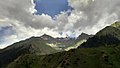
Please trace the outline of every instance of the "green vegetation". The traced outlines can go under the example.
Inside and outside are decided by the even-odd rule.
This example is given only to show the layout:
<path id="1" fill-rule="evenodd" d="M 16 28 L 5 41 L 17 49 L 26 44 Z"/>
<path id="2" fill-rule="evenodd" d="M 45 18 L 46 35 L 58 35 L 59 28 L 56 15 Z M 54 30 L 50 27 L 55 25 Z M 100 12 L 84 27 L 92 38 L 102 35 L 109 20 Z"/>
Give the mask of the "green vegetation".
<path id="1" fill-rule="evenodd" d="M 15 67 L 20 68 L 120 68 L 120 46 L 112 47 L 112 46 L 110 47 L 106 47 L 90 48 L 79 48 L 75 50 L 71 50 L 67 52 L 63 52 L 49 55 L 44 56 L 40 56 L 32 54 L 27 54 L 29 55 L 22 56 L 14 62 L 10 64 L 9 64 L 7 68 L 17 68 Z"/>
<path id="2" fill-rule="evenodd" d="M 42 38 L 36 38 L 32 37 L 32 38 L 25 40 L 22 41 L 14 44 L 0 51 L 0 67 L 3 67 L 10 63 L 14 60 L 18 58 L 19 56 L 27 54 L 31 54 L 44 55 L 58 52 L 58 51 L 49 46 L 45 44 L 46 41 L 40 39 Z"/>
<path id="3" fill-rule="evenodd" d="M 111 47 L 111 45 L 114 46 L 119 45 L 120 43 L 120 29 L 118 27 L 114 27 L 111 25 L 112 26 L 108 26 L 103 29 L 97 33 L 94 37 L 88 39 L 87 42 L 84 43 L 80 46 L 83 47 L 93 47 L 106 46 L 110 45 Z M 114 26 L 116 24 L 115 22 Z M 119 23 L 120 23 L 120 22 L 119 21 Z M 117 22 L 117 24 L 118 24 L 118 23 Z"/>
<path id="4" fill-rule="evenodd" d="M 117 28 L 119 28 L 120 30 L 120 22 L 116 22 L 114 23 L 110 26 Z"/>

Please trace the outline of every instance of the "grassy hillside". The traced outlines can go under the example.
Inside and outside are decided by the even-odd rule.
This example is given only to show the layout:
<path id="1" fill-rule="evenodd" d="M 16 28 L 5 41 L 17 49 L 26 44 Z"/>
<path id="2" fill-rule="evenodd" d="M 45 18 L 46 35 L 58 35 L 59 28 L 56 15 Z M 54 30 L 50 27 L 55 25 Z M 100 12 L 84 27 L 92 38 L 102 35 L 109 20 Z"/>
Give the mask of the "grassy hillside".
<path id="1" fill-rule="evenodd" d="M 82 47 L 93 47 L 106 46 L 110 45 L 115 46 L 120 44 L 120 28 L 119 30 L 120 24 L 119 26 L 120 22 L 116 22 L 118 23 L 115 23 L 110 26 L 108 26 L 101 30 L 93 37 L 88 39 L 86 43 L 85 41 L 85 43 L 80 46 Z"/>
<path id="2" fill-rule="evenodd" d="M 120 46 L 115 46 L 117 47 L 106 47 L 90 48 L 79 48 L 75 50 L 71 50 L 68 52 L 64 52 L 48 55 L 44 56 L 40 56 L 32 54 L 28 54 L 24 56 L 19 57 L 18 59 L 13 62 L 14 63 L 9 64 L 7 68 L 17 68 L 15 67 L 20 68 L 120 68 Z"/>
<path id="3" fill-rule="evenodd" d="M 35 54 L 42 55 L 54 53 L 59 52 L 57 51 L 51 47 L 45 44 L 46 41 L 42 40 L 40 39 L 42 38 L 33 38 L 32 36 L 32 38 L 19 42 L 16 43 L 0 51 L 0 67 L 3 67 L 10 63 L 14 60 L 18 58 L 19 56 L 27 54 Z"/>
<path id="4" fill-rule="evenodd" d="M 120 22 L 116 22 L 114 23 L 110 26 L 117 28 L 119 28 L 120 30 Z"/>

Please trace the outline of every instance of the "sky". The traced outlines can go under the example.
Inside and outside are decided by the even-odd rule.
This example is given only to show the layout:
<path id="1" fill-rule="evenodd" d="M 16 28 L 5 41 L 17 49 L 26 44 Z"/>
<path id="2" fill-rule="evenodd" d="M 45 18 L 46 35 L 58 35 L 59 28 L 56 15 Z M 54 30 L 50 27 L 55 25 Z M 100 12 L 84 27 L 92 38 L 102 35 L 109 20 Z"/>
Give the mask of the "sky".
<path id="1" fill-rule="evenodd" d="M 54 15 L 57 15 L 61 13 L 61 11 L 65 11 L 65 12 L 69 10 L 73 10 L 71 9 L 73 8 L 68 5 L 68 1 L 66 0 L 51 0 L 53 1 L 49 0 L 35 0 L 34 3 L 36 4 L 35 8 L 37 11 L 38 12 L 34 14 L 40 15 L 44 14 L 42 13 L 50 15 L 52 18 L 56 16 Z"/>
<path id="2" fill-rule="evenodd" d="M 0 0 L 0 48 L 4 48 L 5 47 L 21 40 L 23 40 L 32 36 L 40 36 L 44 34 L 46 34 L 50 35 L 54 37 L 64 37 L 68 36 L 72 37 L 76 37 L 82 33 L 83 32 L 89 34 L 94 34 L 105 27 L 115 22 L 120 20 L 120 0 L 33 0 Z"/>

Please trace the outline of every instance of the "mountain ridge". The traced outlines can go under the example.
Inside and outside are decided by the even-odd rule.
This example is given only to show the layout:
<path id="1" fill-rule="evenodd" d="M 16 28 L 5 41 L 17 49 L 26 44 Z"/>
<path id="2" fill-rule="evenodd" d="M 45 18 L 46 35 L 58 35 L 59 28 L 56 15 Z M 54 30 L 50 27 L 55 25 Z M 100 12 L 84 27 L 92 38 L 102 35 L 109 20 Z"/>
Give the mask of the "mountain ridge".
<path id="1" fill-rule="evenodd" d="M 76 49 L 72 49 L 68 51 L 61 52 L 53 54 L 46 55 L 40 56 L 39 56 L 32 54 L 25 55 L 21 57 L 14 62 L 10 63 L 7 67 L 8 68 L 17 68 L 15 67 L 24 68 L 120 68 L 120 45 L 119 41 L 118 43 L 113 43 L 114 41 L 109 40 L 111 39 L 117 41 L 113 38 L 118 38 L 119 40 L 119 34 L 120 30 L 114 27 L 108 26 L 98 32 L 96 35 L 90 38 L 89 38 L 87 42 L 83 43 L 82 47 L 80 47 Z M 113 34 L 118 34 L 116 35 Z M 100 41 L 103 40 L 102 42 Z M 110 44 L 111 43 L 113 44 Z"/>
<path id="2" fill-rule="evenodd" d="M 87 42 L 83 43 L 80 47 L 89 47 L 87 48 L 92 47 L 98 47 L 102 45 L 102 46 L 111 45 L 115 45 L 115 46 L 120 44 L 120 31 L 119 27 L 120 25 L 116 27 L 112 26 L 115 25 L 120 24 L 120 22 L 116 22 L 118 23 L 115 22 L 115 23 L 111 25 L 106 27 L 98 32 L 99 33 L 95 33 L 97 34 L 95 35 L 91 38 L 88 39 Z"/>
<path id="3" fill-rule="evenodd" d="M 3 66 L 5 66 L 10 63 L 14 60 L 18 58 L 19 56 L 27 54 L 30 54 L 43 55 L 51 54 L 63 51 L 67 48 L 71 46 L 71 44 L 76 40 L 73 38 L 53 38 L 53 37 L 46 34 L 43 35 L 39 37 L 34 37 L 34 36 L 29 38 L 25 40 L 23 40 L 19 42 L 17 42 L 1 50 L 0 51 L 0 67 Z M 58 49 L 58 48 L 62 48 L 63 49 Z"/>

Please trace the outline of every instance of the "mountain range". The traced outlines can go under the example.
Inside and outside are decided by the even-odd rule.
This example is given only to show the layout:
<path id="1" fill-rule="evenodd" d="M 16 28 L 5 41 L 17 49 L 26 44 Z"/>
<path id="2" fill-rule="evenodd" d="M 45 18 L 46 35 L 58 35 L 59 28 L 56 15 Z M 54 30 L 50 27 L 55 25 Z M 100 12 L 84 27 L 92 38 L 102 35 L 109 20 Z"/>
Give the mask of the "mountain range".
<path id="1" fill-rule="evenodd" d="M 83 33 L 79 36 L 78 37 L 77 39 L 73 38 L 65 37 L 67 38 L 54 38 L 48 35 L 44 34 L 43 36 L 39 37 L 32 37 L 28 39 L 15 43 L 4 49 L 0 50 L 0 67 L 3 68 L 120 68 L 120 22 L 115 22 L 115 23 L 109 26 L 108 26 L 101 30 L 93 36 L 94 35 L 90 35 Z"/>
<path id="2" fill-rule="evenodd" d="M 65 51 L 65 49 L 70 47 L 73 43 L 74 42 L 77 40 L 74 38 L 64 37 L 66 38 L 54 38 L 46 34 L 43 35 L 39 37 L 32 37 L 25 40 L 23 40 L 19 42 L 13 44 L 1 50 L 0 51 L 0 67 L 4 67 L 8 64 L 12 62 L 16 59 L 23 55 L 28 54 L 44 55 L 51 54 L 63 51 Z M 90 36 L 86 34 L 85 36 L 87 37 L 83 39 L 88 39 L 89 36 L 90 38 Z M 81 40 L 82 42 L 82 38 L 81 36 Z M 83 36 L 83 34 L 80 35 Z"/>

